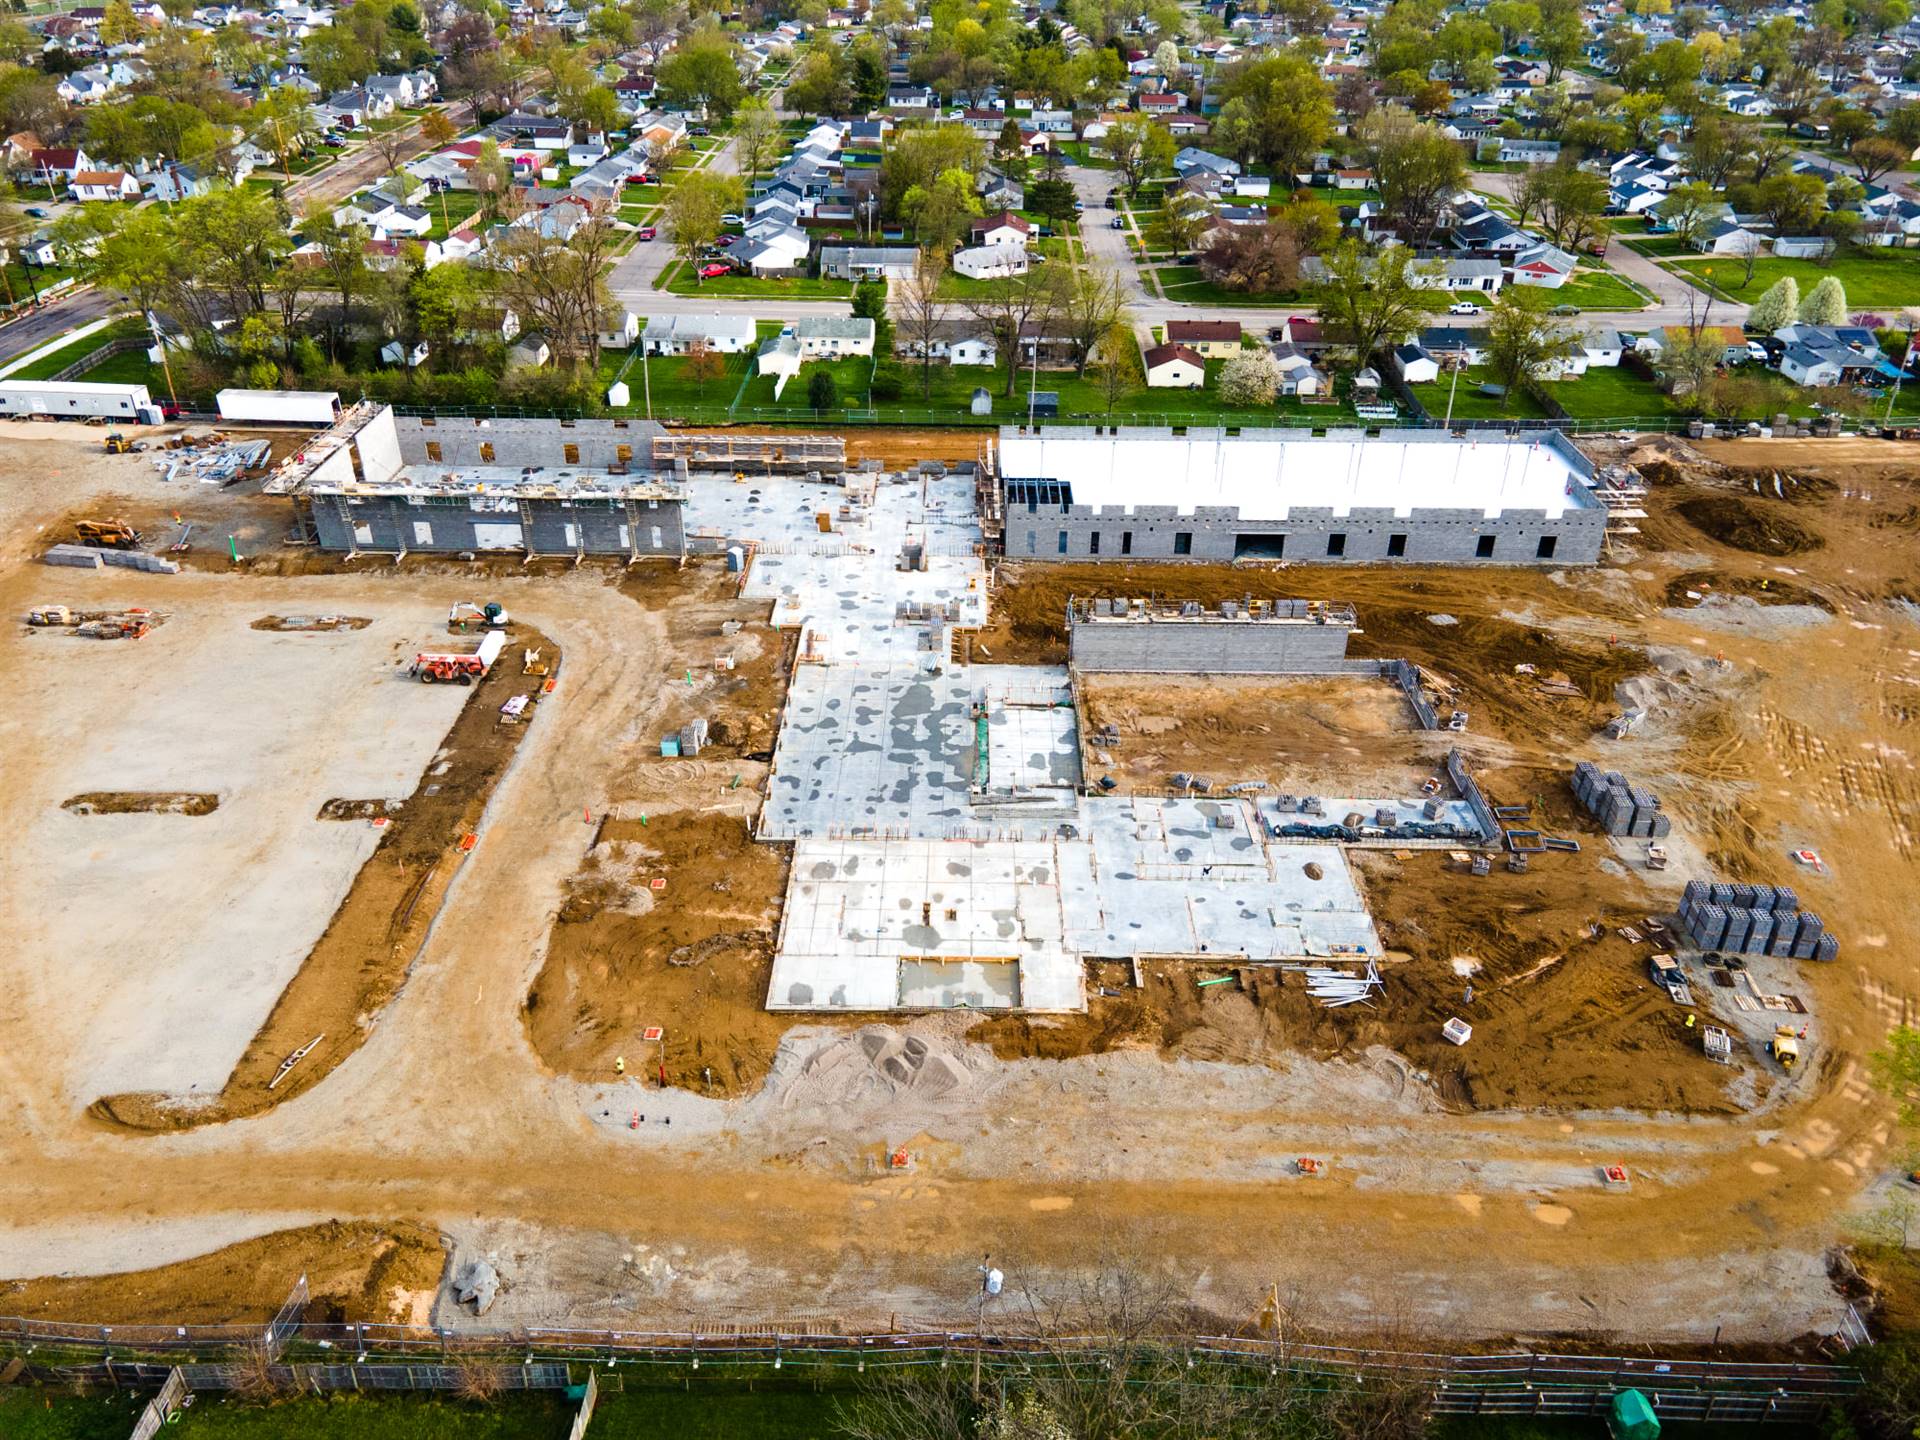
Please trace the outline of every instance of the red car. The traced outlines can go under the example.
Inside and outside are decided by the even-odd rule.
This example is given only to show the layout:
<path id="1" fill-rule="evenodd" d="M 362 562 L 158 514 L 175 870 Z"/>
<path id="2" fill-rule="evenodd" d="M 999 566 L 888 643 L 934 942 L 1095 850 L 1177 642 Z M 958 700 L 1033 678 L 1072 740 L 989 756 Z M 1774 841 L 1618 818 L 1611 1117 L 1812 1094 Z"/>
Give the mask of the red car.
<path id="1" fill-rule="evenodd" d="M 699 272 L 701 279 L 715 278 L 729 274 L 732 268 L 730 265 L 722 263 L 715 263 L 703 266 Z"/>
<path id="2" fill-rule="evenodd" d="M 637 233 L 637 240 L 642 241 L 651 241 L 657 238 L 657 228 L 651 225 L 640 227 Z"/>
<path id="3" fill-rule="evenodd" d="M 737 237 L 730 235 L 722 235 L 716 239 L 715 243 L 718 247 L 725 248 L 730 246 Z"/>

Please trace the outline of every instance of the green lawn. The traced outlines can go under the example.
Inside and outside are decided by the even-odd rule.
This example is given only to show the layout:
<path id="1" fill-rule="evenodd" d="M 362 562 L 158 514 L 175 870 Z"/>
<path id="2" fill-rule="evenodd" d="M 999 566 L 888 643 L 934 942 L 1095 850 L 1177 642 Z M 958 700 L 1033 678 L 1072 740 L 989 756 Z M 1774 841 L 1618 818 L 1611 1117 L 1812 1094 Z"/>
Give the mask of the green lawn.
<path id="1" fill-rule="evenodd" d="M 1681 261 L 1671 266 L 1697 286 L 1748 304 L 1783 276 L 1793 276 L 1803 295 L 1829 274 L 1842 282 L 1850 309 L 1891 310 L 1920 303 L 1920 255 L 1908 250 L 1875 251 L 1837 256 L 1828 267 L 1816 261 L 1765 257 L 1757 261 L 1751 283 L 1744 283 L 1745 262 L 1730 256 L 1704 256 Z M 1704 278 L 1707 270 L 1712 270 L 1711 280 Z"/>
<path id="2" fill-rule="evenodd" d="M 1271 307 L 1297 303 L 1299 291 L 1267 292 L 1239 292 L 1226 289 L 1206 279 L 1198 266 L 1169 265 L 1159 267 L 1158 274 L 1166 298 L 1187 303 L 1220 306 Z"/>
<path id="3" fill-rule="evenodd" d="M 839 409 L 865 410 L 868 406 L 869 386 L 874 363 L 871 357 L 854 357 L 845 360 L 807 363 L 785 386 L 777 400 L 773 397 L 777 377 L 756 375 L 740 394 L 736 415 L 744 417 L 748 412 L 796 411 L 812 414 L 808 391 L 815 375 L 822 372 L 831 374 L 836 382 Z"/>
<path id="4" fill-rule="evenodd" d="M 1435 381 L 1410 387 L 1437 422 L 1447 417 L 1450 391 L 1452 395 L 1451 416 L 1456 420 L 1545 419 L 1548 413 L 1531 395 L 1516 387 L 1502 400 L 1480 393 L 1478 386 L 1489 379 L 1485 367 L 1473 366 L 1460 370 L 1456 388 L 1453 375 L 1444 373 Z"/>
<path id="5" fill-rule="evenodd" d="M 655 288 L 666 288 L 676 294 L 691 295 L 706 294 L 731 297 L 775 299 L 851 299 L 853 287 L 850 282 L 809 277 L 793 278 L 758 278 L 746 275 L 731 274 L 704 281 L 688 273 L 683 262 L 676 261 L 667 268 L 656 282 Z"/>
<path id="6" fill-rule="evenodd" d="M 25 381 L 50 379 L 56 373 L 115 340 L 145 333 L 145 325 L 136 318 L 129 318 L 75 340 L 15 372 L 8 378 Z"/>
<path id="7" fill-rule="evenodd" d="M 1095 147 L 1078 140 L 1057 142 L 1058 151 L 1073 164 L 1096 169 L 1113 169 L 1112 162 Z"/>
<path id="8" fill-rule="evenodd" d="M 688 373 L 687 357 L 654 357 L 642 361 L 634 351 L 605 351 L 600 361 L 602 392 L 626 366 L 624 380 L 630 391 L 630 404 L 623 410 L 609 410 L 614 415 L 645 416 L 650 385 L 654 417 L 694 418 L 726 411 L 755 362 L 752 352 L 718 357 L 725 363 L 721 377 L 706 382 Z"/>
<path id="9" fill-rule="evenodd" d="M 1639 254 L 1652 258 L 1680 258 L 1695 255 L 1696 251 L 1680 237 L 1666 234 L 1656 235 L 1646 234 L 1638 236 L 1625 238 L 1621 242 Z"/>
<path id="10" fill-rule="evenodd" d="M 1621 277 L 1603 271 L 1584 269 L 1576 271 L 1563 286 L 1549 292 L 1555 304 L 1575 304 L 1585 311 L 1638 311 L 1650 303 L 1650 298 L 1634 284 Z"/>
<path id="11" fill-rule="evenodd" d="M 1637 420 L 1666 421 L 1684 413 L 1657 384 L 1642 379 L 1625 367 L 1591 368 L 1582 376 L 1544 384 L 1543 389 L 1574 418 L 1587 423 Z"/>
<path id="12" fill-rule="evenodd" d="M 164 369 L 148 360 L 146 350 L 129 350 L 110 357 L 99 365 L 85 372 L 81 378 L 88 383 L 146 384 L 155 398 L 164 398 L 167 394 Z"/>
<path id="13" fill-rule="evenodd" d="M 464 223 L 478 213 L 482 198 L 477 191 L 444 191 L 438 194 L 431 194 L 421 203 L 429 211 L 433 222 L 426 238 L 437 241 L 443 241 Z"/>

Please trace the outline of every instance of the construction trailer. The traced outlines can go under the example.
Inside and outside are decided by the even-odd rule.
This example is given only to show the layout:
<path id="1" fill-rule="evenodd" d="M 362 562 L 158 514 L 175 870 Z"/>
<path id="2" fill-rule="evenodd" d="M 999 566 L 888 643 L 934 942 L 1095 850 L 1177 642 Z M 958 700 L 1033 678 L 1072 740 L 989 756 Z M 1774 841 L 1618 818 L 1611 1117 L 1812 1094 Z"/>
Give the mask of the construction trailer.
<path id="1" fill-rule="evenodd" d="M 274 390 L 230 388 L 219 391 L 216 397 L 218 413 L 223 421 L 252 424 L 260 423 L 329 426 L 343 413 L 338 392 Z"/>
<path id="2" fill-rule="evenodd" d="M 0 380 L 0 417 L 25 418 L 107 419 L 139 424 L 161 424 L 165 418 L 160 407 L 152 400 L 145 385 L 100 383 Z"/>

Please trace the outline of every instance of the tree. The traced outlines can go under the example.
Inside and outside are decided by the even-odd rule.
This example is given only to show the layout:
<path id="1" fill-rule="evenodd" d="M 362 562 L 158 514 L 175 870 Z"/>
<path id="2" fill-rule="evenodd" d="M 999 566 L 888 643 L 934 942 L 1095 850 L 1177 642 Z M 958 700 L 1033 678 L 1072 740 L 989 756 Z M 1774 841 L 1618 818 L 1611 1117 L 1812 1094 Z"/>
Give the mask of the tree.
<path id="1" fill-rule="evenodd" d="M 1190 191 L 1178 190 L 1171 194 L 1163 208 L 1163 221 L 1175 250 L 1182 253 L 1192 250 L 1200 234 L 1205 230 L 1212 215 L 1211 207 L 1205 197 Z"/>
<path id="2" fill-rule="evenodd" d="M 935 252 L 923 250 L 917 255 L 914 272 L 895 287 L 894 301 L 898 332 L 909 353 L 919 356 L 923 398 L 930 398 L 933 355 L 946 322 L 948 308 L 939 293 L 945 270 L 944 259 Z"/>
<path id="3" fill-rule="evenodd" d="M 1605 177 L 1566 161 L 1538 168 L 1527 180 L 1536 187 L 1541 219 L 1549 240 L 1557 246 L 1574 250 L 1587 245 L 1605 233 L 1604 213 L 1609 203 L 1609 189 Z"/>
<path id="4" fill-rule="evenodd" d="M 1017 378 L 1021 340 L 1030 333 L 1036 342 L 1051 335 L 1063 302 L 1062 281 L 1053 267 L 1036 266 L 1024 274 L 999 277 L 983 282 L 981 289 L 964 301 L 967 308 L 992 334 L 1005 365 L 1005 395 L 1012 396 Z"/>
<path id="5" fill-rule="evenodd" d="M 1795 321 L 1799 305 L 1799 294 L 1796 280 L 1790 274 L 1775 282 L 1750 308 L 1746 321 L 1746 328 L 1764 334 L 1771 334 Z"/>
<path id="6" fill-rule="evenodd" d="M 665 208 L 665 213 L 675 250 L 689 272 L 697 275 L 703 253 L 719 236 L 723 222 L 722 217 L 738 200 L 740 194 L 738 178 L 720 175 L 710 170 L 694 170 L 681 177 L 670 192 Z"/>
<path id="7" fill-rule="evenodd" d="M 479 210 L 484 219 L 490 221 L 498 219 L 510 186 L 510 169 L 495 140 L 485 139 L 481 143 L 468 173 L 469 183 L 479 198 Z"/>
<path id="8" fill-rule="evenodd" d="M 1777 235 L 1800 235 L 1812 232 L 1826 206 L 1826 188 L 1817 176 L 1786 173 L 1773 176 L 1752 189 L 1752 206 L 1767 218 Z"/>
<path id="9" fill-rule="evenodd" d="M 1256 158 L 1287 179 L 1307 169 L 1311 157 L 1325 145 L 1334 128 L 1333 98 L 1316 68 L 1301 55 L 1287 54 L 1239 64 L 1230 69 L 1222 89 L 1224 104 L 1214 127 L 1219 140 L 1243 161 Z"/>
<path id="10" fill-rule="evenodd" d="M 943 253 L 949 252 L 964 232 L 969 221 L 984 212 L 970 173 L 953 167 L 943 172 L 929 184 L 913 186 L 901 199 L 900 215 L 913 225 L 916 241 Z"/>
<path id="11" fill-rule="evenodd" d="M 733 120 L 733 141 L 740 171 L 750 181 L 756 177 L 773 155 L 780 131 L 780 122 L 769 104 L 759 96 L 749 96 L 735 109 Z"/>
<path id="12" fill-rule="evenodd" d="M 725 120 L 745 93 L 734 43 L 714 25 L 704 24 L 693 29 L 672 52 L 655 67 L 657 94 L 668 104 L 686 106 Z"/>
<path id="13" fill-rule="evenodd" d="M 809 377 L 807 392 L 809 406 L 818 413 L 836 408 L 839 403 L 837 384 L 831 371 L 823 366 L 816 366 Z"/>
<path id="14" fill-rule="evenodd" d="M 1674 187 L 1657 207 L 1659 218 L 1670 232 L 1691 248 L 1697 248 L 1723 203 L 1716 192 L 1702 182 L 1692 181 Z"/>
<path id="15" fill-rule="evenodd" d="M 1874 136 L 1861 140 L 1852 147 L 1849 157 L 1858 168 L 1861 182 L 1871 186 L 1880 178 L 1910 162 L 1914 148 L 1886 136 Z"/>
<path id="16" fill-rule="evenodd" d="M 1418 327 L 1420 321 L 1439 307 L 1440 293 L 1423 285 L 1437 276 L 1436 267 L 1419 262 L 1409 246 L 1391 246 L 1370 257 L 1356 239 L 1343 240 L 1323 257 L 1323 273 L 1311 292 L 1329 336 L 1352 354 L 1357 365 L 1365 365 L 1377 350 Z"/>
<path id="17" fill-rule="evenodd" d="M 1156 70 L 1163 76 L 1172 78 L 1177 76 L 1180 64 L 1178 47 L 1174 41 L 1170 39 L 1161 41 L 1155 48 L 1153 57 Z"/>
<path id="18" fill-rule="evenodd" d="M 457 128 L 443 108 L 434 108 L 422 117 L 420 124 L 421 135 L 433 147 L 442 147 L 452 142 L 458 134 Z"/>
<path id="19" fill-rule="evenodd" d="M 1219 375 L 1218 394 L 1223 404 L 1239 408 L 1259 408 L 1273 404 L 1278 397 L 1282 374 L 1278 363 L 1269 351 L 1262 349 L 1246 349 L 1226 361 Z"/>
<path id="20" fill-rule="evenodd" d="M 1200 266 L 1206 277 L 1224 288 L 1251 294 L 1271 294 L 1293 290 L 1299 281 L 1301 250 L 1294 231 L 1277 212 L 1266 226 L 1221 226 L 1210 245 L 1200 252 Z"/>
<path id="21" fill-rule="evenodd" d="M 346 332 L 354 298 L 363 291 L 369 279 L 365 248 L 367 236 L 363 226 L 337 224 L 330 214 L 323 209 L 309 220 L 306 229 L 310 242 L 318 246 L 320 274 L 326 278 L 339 298 L 337 317 L 327 334 L 329 357 L 337 358 L 340 343 Z"/>
<path id="22" fill-rule="evenodd" d="M 1130 327 L 1123 322 L 1116 322 L 1100 339 L 1095 348 L 1091 365 L 1096 392 L 1104 402 L 1105 413 L 1111 416 L 1120 400 L 1140 388 L 1144 382 L 1142 361 L 1137 340 Z"/>
<path id="23" fill-rule="evenodd" d="M 1147 116 L 1116 118 L 1100 144 L 1118 172 L 1129 195 L 1136 195 L 1145 179 L 1170 167 L 1176 150 L 1170 132 Z"/>
<path id="24" fill-rule="evenodd" d="M 603 315 L 612 302 L 604 274 L 612 266 L 615 235 L 609 202 L 587 202 L 585 218 L 567 237 L 536 224 L 511 226 L 491 251 L 501 297 L 520 316 L 524 327 L 542 333 L 552 348 L 557 365 L 590 373 L 598 368 Z"/>
<path id="25" fill-rule="evenodd" d="M 1109 267 L 1091 265 L 1071 273 L 1064 285 L 1059 317 L 1059 328 L 1071 347 L 1077 374 L 1084 377 L 1099 341 L 1117 324 L 1127 324 L 1127 287 L 1120 271 Z"/>
<path id="26" fill-rule="evenodd" d="M 1575 349 L 1575 336 L 1546 315 L 1546 297 L 1533 287 L 1508 287 L 1494 300 L 1486 330 L 1487 365 L 1492 378 L 1507 389 L 1501 406 L 1504 412 L 1517 389 L 1537 378 L 1540 372 Z"/>
<path id="27" fill-rule="evenodd" d="M 682 371 L 684 377 L 702 384 L 715 383 L 725 375 L 725 358 L 712 348 L 703 337 L 697 337 L 689 345 Z"/>
<path id="28" fill-rule="evenodd" d="M 823 115 L 847 114 L 852 104 L 852 79 L 845 52 L 837 44 L 810 49 L 793 73 L 784 95 L 787 109 L 801 113 Z"/>
<path id="29" fill-rule="evenodd" d="M 1801 301 L 1798 311 L 1798 318 L 1801 323 L 1822 326 L 1841 326 L 1848 323 L 1849 310 L 1843 285 L 1837 276 L 1828 275 L 1823 277 Z"/>
<path id="30" fill-rule="evenodd" d="M 957 169 L 970 177 L 979 174 L 985 160 L 981 139 L 963 125 L 912 127 L 896 133 L 882 158 L 880 182 L 882 213 L 891 218 L 906 218 L 905 198 L 914 188 L 930 186 L 944 173 Z"/>
<path id="31" fill-rule="evenodd" d="M 1465 177 L 1465 161 L 1460 146 L 1431 125 L 1417 120 L 1405 111 L 1377 110 L 1357 126 L 1354 132 L 1380 187 L 1383 210 L 1409 240 L 1422 244 L 1431 235 L 1447 198 L 1459 189 Z"/>

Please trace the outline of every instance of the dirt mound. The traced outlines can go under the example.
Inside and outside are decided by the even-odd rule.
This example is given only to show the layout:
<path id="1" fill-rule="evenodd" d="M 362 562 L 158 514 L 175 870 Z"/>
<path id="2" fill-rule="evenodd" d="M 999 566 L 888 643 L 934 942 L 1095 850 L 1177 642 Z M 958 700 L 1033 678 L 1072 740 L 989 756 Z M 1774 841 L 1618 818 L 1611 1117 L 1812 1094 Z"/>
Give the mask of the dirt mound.
<path id="1" fill-rule="evenodd" d="M 403 799 L 385 798 L 357 799 L 333 798 L 323 802 L 315 819 L 339 821 L 366 820 L 397 815 L 403 811 L 406 803 Z"/>
<path id="2" fill-rule="evenodd" d="M 524 1018 L 532 1042 L 546 1064 L 563 1073 L 600 1079 L 609 1074 L 616 1056 L 663 1058 L 670 1083 L 709 1093 L 742 1093 L 764 1078 L 790 1020 L 765 1012 L 777 912 L 786 882 L 789 848 L 757 843 L 737 815 L 678 812 L 631 819 L 609 818 L 556 917 L 545 963 L 525 1001 Z M 666 1030 L 662 1052 L 641 1041 L 641 1031 L 654 1024 Z"/>
<path id="3" fill-rule="evenodd" d="M 257 631 L 292 632 L 326 632 L 342 630 L 361 630 L 371 624 L 371 620 L 365 617 L 336 615 L 309 615 L 291 616 L 269 615 L 252 622 L 250 628 Z"/>
<path id="4" fill-rule="evenodd" d="M 62 809 L 81 815 L 142 813 L 203 816 L 213 813 L 220 805 L 217 793 L 188 792 L 102 791 L 77 794 L 62 802 Z"/>
<path id="5" fill-rule="evenodd" d="M 1720 572 L 1695 571 L 1675 577 L 1666 584 L 1665 596 L 1667 605 L 1675 607 L 1696 606 L 1715 596 L 1744 597 L 1764 606 L 1812 606 L 1833 614 L 1834 606 L 1817 592 L 1778 577 L 1731 574 Z"/>
<path id="6" fill-rule="evenodd" d="M 1779 557 L 1805 553 L 1822 548 L 1824 539 L 1763 503 L 1757 503 L 1738 496 L 1697 496 L 1675 506 L 1676 512 L 1702 533 L 1730 547 L 1750 553 Z"/>
<path id="7" fill-rule="evenodd" d="M 445 1261 L 438 1232 L 410 1221 L 389 1225 L 335 1222 L 270 1233 L 185 1261 L 153 1269 L 104 1276 L 43 1278 L 0 1283 L 0 1312 L 36 1319 L 119 1324 L 160 1323 L 199 1325 L 262 1322 L 277 1312 L 301 1273 L 310 1281 L 307 1318 L 338 1323 L 424 1320 Z"/>
<path id="8" fill-rule="evenodd" d="M 783 1105 L 858 1105 L 916 1095 L 936 1098 L 971 1086 L 975 1073 L 965 1054 L 936 1037 L 906 1032 L 889 1025 L 874 1023 L 813 1049 L 781 1095 Z"/>

